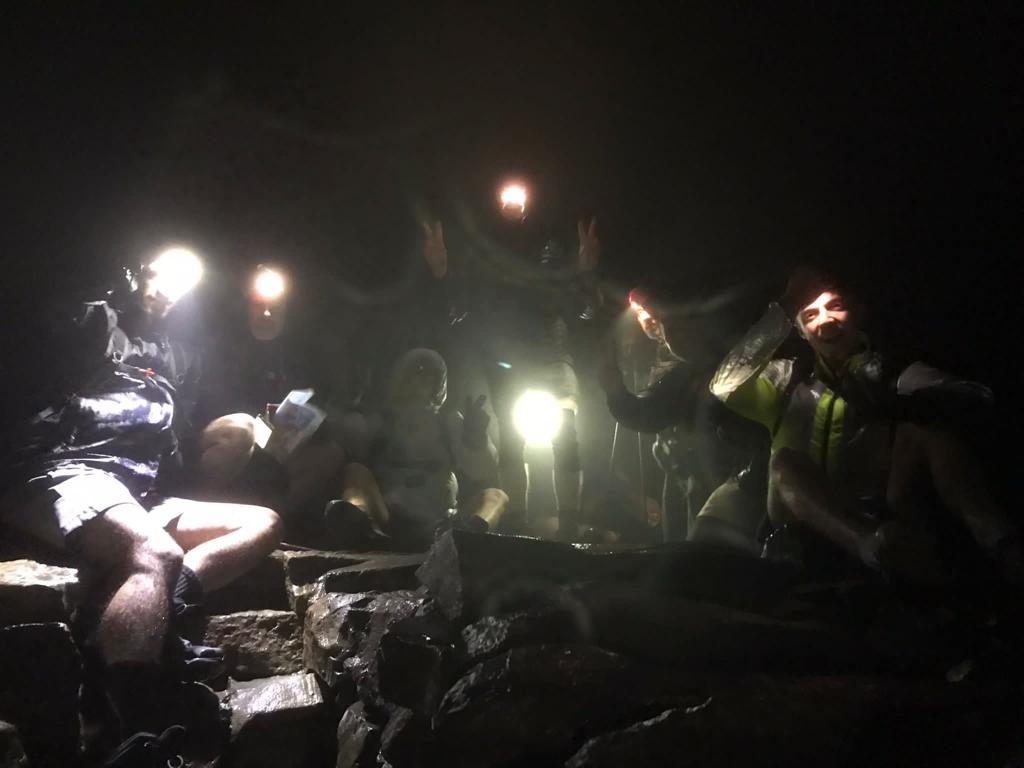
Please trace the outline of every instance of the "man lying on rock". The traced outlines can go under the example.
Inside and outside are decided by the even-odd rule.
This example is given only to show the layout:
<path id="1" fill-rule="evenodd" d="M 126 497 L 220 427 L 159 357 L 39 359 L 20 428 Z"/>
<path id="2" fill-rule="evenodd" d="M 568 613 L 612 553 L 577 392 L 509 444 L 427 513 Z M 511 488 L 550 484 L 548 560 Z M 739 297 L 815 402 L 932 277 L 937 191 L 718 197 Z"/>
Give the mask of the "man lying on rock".
<path id="1" fill-rule="evenodd" d="M 276 547 L 280 522 L 273 511 L 263 507 L 195 501 L 159 495 L 162 481 L 179 461 L 178 441 L 187 418 L 182 405 L 195 378 L 195 357 L 160 330 L 165 317 L 182 291 L 168 276 L 179 277 L 193 255 L 174 251 L 163 255 L 143 271 L 141 281 L 122 291 L 121 300 L 85 302 L 74 318 L 48 318 L 57 325 L 45 375 L 48 381 L 29 395 L 34 416 L 17 422 L 6 434 L 13 439 L 3 455 L 0 524 L 44 551 L 64 553 L 97 590 L 95 609 L 84 610 L 87 651 L 101 659 L 107 696 L 120 724 L 122 745 L 111 753 L 108 765 L 168 765 L 179 754 L 173 742 L 182 737 L 181 680 L 203 678 L 223 665 L 220 650 L 191 646 L 174 631 L 177 619 L 201 602 L 203 591 L 219 588 L 242 575 Z"/>
<path id="2" fill-rule="evenodd" d="M 723 361 L 712 380 L 710 390 L 732 410 L 765 426 L 772 436 L 768 512 L 773 534 L 766 544 L 766 556 L 834 566 L 844 563 L 843 553 L 892 579 L 922 587 L 982 576 L 990 569 L 1016 585 L 1024 584 L 1024 565 L 1018 533 L 993 495 L 978 463 L 962 438 L 963 431 L 983 423 L 990 408 L 992 393 L 982 385 L 961 381 L 916 362 L 895 376 L 890 375 L 862 332 L 865 309 L 845 285 L 826 272 L 803 267 L 792 274 L 783 301 L 774 304 Z M 771 358 L 794 326 L 813 352 L 813 363 Z"/>
<path id="3" fill-rule="evenodd" d="M 483 398 L 467 401 L 463 412 L 442 409 L 447 397 L 447 368 L 442 356 L 432 349 L 416 348 L 403 353 L 392 370 L 389 392 L 389 408 L 377 419 L 363 428 L 370 433 L 367 455 L 345 466 L 346 491 L 341 498 L 329 504 L 325 512 L 326 521 L 336 538 L 336 545 L 347 548 L 386 547 L 413 550 L 430 548 L 437 528 L 450 522 L 483 532 L 497 525 L 509 502 L 506 494 L 497 488 L 497 453 L 487 434 L 488 418 L 483 408 Z"/>

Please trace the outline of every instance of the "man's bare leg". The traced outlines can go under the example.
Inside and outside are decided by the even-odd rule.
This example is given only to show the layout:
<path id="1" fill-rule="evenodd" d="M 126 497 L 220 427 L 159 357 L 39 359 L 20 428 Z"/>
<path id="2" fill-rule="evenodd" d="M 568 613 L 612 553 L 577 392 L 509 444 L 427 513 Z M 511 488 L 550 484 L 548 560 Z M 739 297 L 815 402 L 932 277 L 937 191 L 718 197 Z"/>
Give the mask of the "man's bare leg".
<path id="1" fill-rule="evenodd" d="M 111 576 L 112 594 L 102 611 L 94 636 L 103 659 L 109 665 L 125 662 L 155 664 L 159 662 L 168 627 L 170 595 L 181 569 L 183 554 L 177 543 L 150 518 L 146 510 L 137 505 L 122 504 L 108 510 L 101 516 L 86 523 L 76 535 L 76 550 L 86 563 Z"/>
<path id="2" fill-rule="evenodd" d="M 247 572 L 273 551 L 280 541 L 281 523 L 277 514 L 268 508 L 250 505 L 196 501 L 181 499 L 169 499 L 151 511 L 156 518 L 170 518 L 166 533 L 184 550 L 183 564 L 194 572 L 205 590 L 220 588 Z"/>
<path id="3" fill-rule="evenodd" d="M 351 463 L 345 466 L 342 474 L 344 487 L 340 498 L 345 501 L 360 509 L 368 515 L 376 527 L 385 531 L 390 523 L 390 514 L 374 475 L 366 466 L 358 463 Z"/>
<path id="4" fill-rule="evenodd" d="M 487 488 L 476 499 L 467 517 L 475 517 L 484 523 L 481 527 L 485 530 L 492 530 L 497 527 L 508 507 L 509 497 L 504 491 L 496 488 Z"/>

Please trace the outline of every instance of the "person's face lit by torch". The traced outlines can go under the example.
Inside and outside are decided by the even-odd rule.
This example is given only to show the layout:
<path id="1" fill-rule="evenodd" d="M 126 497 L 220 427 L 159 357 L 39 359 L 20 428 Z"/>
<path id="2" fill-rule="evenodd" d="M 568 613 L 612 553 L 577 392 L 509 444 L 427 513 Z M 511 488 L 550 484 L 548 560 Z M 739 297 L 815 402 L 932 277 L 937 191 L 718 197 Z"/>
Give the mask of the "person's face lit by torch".
<path id="1" fill-rule="evenodd" d="M 517 183 L 513 183 L 505 186 L 501 189 L 499 197 L 501 205 L 501 212 L 504 217 L 512 221 L 520 221 L 524 219 L 526 215 L 527 193 L 526 188 L 522 185 Z"/>
<path id="2" fill-rule="evenodd" d="M 189 249 L 180 247 L 173 247 L 164 250 L 143 269 L 143 276 L 138 293 L 142 309 L 153 318 L 163 318 L 176 303 L 199 283 L 203 274 L 203 266 L 197 255 Z"/>

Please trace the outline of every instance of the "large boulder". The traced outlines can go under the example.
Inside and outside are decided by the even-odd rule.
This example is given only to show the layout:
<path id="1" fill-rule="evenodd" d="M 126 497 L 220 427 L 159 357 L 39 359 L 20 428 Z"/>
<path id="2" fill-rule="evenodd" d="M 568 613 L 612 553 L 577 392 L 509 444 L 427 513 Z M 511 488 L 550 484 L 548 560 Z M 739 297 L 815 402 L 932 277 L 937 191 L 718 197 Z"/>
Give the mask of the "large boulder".
<path id="1" fill-rule="evenodd" d="M 992 686 L 985 690 L 952 686 L 938 682 L 857 678 L 820 678 L 786 679 L 756 678 L 718 690 L 701 706 L 672 708 L 622 729 L 590 739 L 565 765 L 569 768 L 609 768 L 620 766 L 672 766 L 710 768 L 741 765 L 753 768 L 773 768 L 780 765 L 826 765 L 853 768 L 864 765 L 907 768 L 926 765 L 1006 766 L 1020 735 L 1020 697 L 1007 686 Z"/>
<path id="2" fill-rule="evenodd" d="M 371 593 L 325 593 L 315 598 L 310 604 L 305 614 L 303 659 L 305 668 L 312 671 L 329 687 L 333 689 L 341 682 L 344 660 L 355 653 L 364 628 L 358 623 L 365 621 L 365 612 L 354 613 L 354 621 L 348 621 L 348 613 L 355 607 L 366 607 L 376 596 Z"/>
<path id="3" fill-rule="evenodd" d="M 315 676 L 308 672 L 244 682 L 232 682 L 225 695 L 225 703 L 231 710 L 231 742 L 227 756 L 231 764 L 248 768 L 332 768 L 335 762 L 336 740 L 335 718 L 326 705 Z"/>
<path id="4" fill-rule="evenodd" d="M 769 613 L 789 588 L 800 581 L 799 572 L 788 566 L 767 562 L 714 546 L 679 543 L 641 550 L 605 551 L 592 546 L 544 541 L 530 538 L 450 530 L 438 538 L 417 574 L 449 618 L 463 617 L 469 619 L 513 611 L 523 594 L 585 582 L 615 584 L 634 583 L 646 592 L 678 596 Z"/>
<path id="5" fill-rule="evenodd" d="M 78 575 L 76 569 L 43 564 L 33 560 L 20 559 L 0 562 L 0 625 L 28 623 L 67 622 L 79 596 L 79 586 Z"/>
<path id="6" fill-rule="evenodd" d="M 554 645 L 517 648 L 476 665 L 448 690 L 433 720 L 436 753 L 446 766 L 486 766 L 506 764 L 548 764 L 571 755 L 586 734 L 600 734 L 632 715 L 634 719 L 672 707 L 693 705 L 702 701 L 684 683 L 658 670 L 644 667 L 616 654 L 590 646 Z"/>
<path id="7" fill-rule="evenodd" d="M 303 671 L 303 637 L 302 628 L 295 614 L 289 611 L 260 610 L 210 616 L 207 620 L 204 636 L 204 643 L 224 648 L 228 674 L 236 680 L 248 680 Z"/>

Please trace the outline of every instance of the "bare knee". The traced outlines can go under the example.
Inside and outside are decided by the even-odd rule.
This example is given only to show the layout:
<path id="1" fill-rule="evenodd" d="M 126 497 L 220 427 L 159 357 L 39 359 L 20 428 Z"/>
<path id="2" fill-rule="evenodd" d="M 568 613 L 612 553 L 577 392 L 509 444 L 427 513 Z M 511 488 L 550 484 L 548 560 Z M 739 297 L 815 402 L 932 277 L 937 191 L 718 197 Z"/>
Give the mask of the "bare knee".
<path id="1" fill-rule="evenodd" d="M 155 536 L 136 542 L 130 549 L 126 565 L 130 573 L 134 574 L 138 573 L 152 575 L 171 582 L 176 580 L 181 569 L 184 553 L 181 547 L 167 534 L 160 536 Z"/>
<path id="2" fill-rule="evenodd" d="M 283 524 L 279 515 L 268 507 L 252 506 L 247 508 L 247 519 L 246 526 L 253 534 L 255 539 L 259 541 L 268 553 L 278 546 L 283 536 Z"/>

